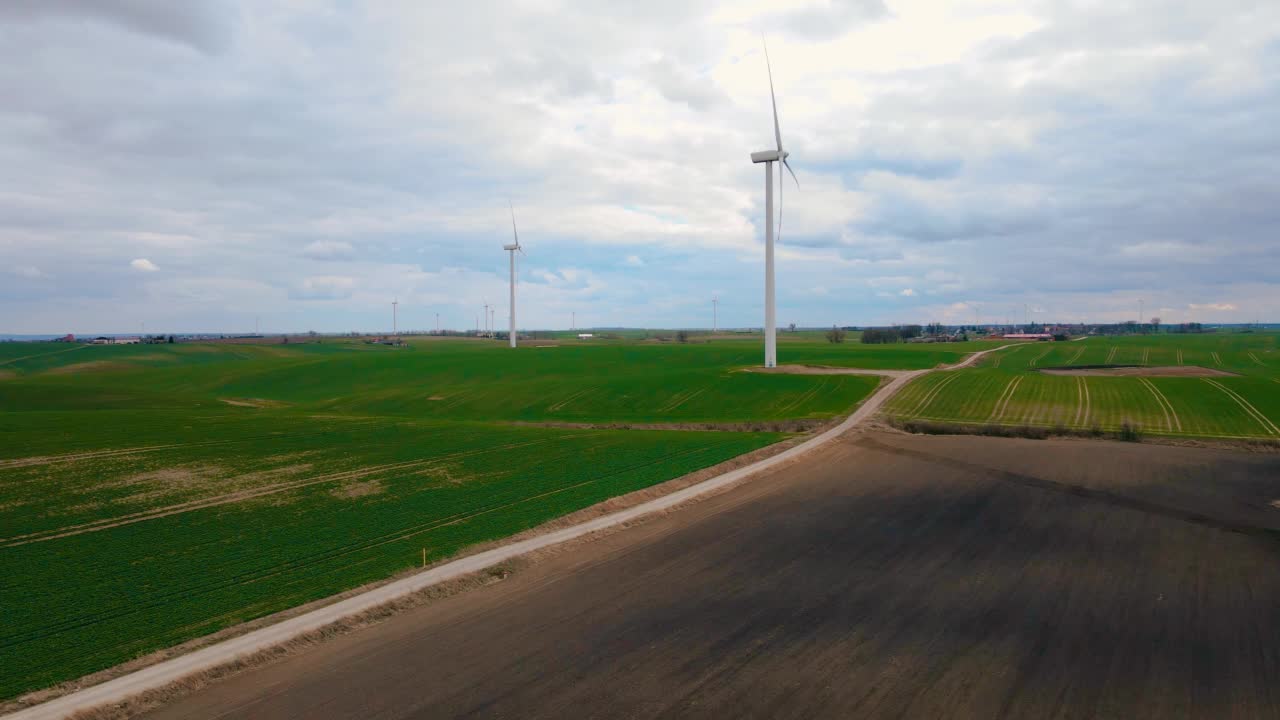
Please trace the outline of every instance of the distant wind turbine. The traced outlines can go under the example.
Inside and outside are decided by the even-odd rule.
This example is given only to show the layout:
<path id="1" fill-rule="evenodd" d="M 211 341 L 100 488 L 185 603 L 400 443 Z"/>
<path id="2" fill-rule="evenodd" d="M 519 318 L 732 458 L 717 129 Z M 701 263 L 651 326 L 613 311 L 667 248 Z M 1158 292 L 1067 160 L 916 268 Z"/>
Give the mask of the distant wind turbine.
<path id="1" fill-rule="evenodd" d="M 780 236 L 782 195 L 782 167 L 786 169 L 792 176 L 799 189 L 798 181 L 787 160 L 789 154 L 783 149 L 771 71 L 767 50 L 765 43 L 764 50 L 769 81 L 774 123 L 776 150 L 753 152 L 751 158 L 753 163 L 766 163 L 766 212 L 765 313 L 765 367 L 776 367 L 776 313 L 775 302 L 774 257 L 775 230 L 773 222 L 773 167 L 775 162 L 780 163 L 779 171 L 779 208 L 777 232 Z"/>
<path id="2" fill-rule="evenodd" d="M 515 253 L 519 251 L 523 256 L 524 252 L 519 241 L 513 207 L 509 200 L 509 208 L 511 213 L 514 243 L 503 245 L 503 249 L 509 252 L 509 266 L 510 302 L 509 325 L 509 347 L 513 348 L 517 347 L 516 328 L 516 307 L 515 303 L 516 289 Z"/>

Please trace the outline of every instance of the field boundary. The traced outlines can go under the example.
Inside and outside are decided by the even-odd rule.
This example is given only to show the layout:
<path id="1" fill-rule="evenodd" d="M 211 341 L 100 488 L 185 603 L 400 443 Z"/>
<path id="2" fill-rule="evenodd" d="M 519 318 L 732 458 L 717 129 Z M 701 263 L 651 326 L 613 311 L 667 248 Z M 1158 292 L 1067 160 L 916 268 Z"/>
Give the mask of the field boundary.
<path id="1" fill-rule="evenodd" d="M 885 372 L 891 379 L 871 392 L 848 417 L 837 425 L 801 443 L 779 453 L 640 504 L 566 527 L 454 560 L 302 614 L 105 681 L 3 716 L 5 720 L 49 720 L 125 701 L 146 692 L 168 687 L 195 675 L 236 664 L 253 655 L 278 648 L 295 639 L 328 628 L 437 585 L 465 577 L 519 557 L 671 509 L 699 497 L 733 485 L 759 473 L 781 465 L 818 448 L 852 430 L 876 415 L 885 403 L 911 381 L 928 373 L 966 368 L 987 354 L 1012 346 L 1006 345 L 973 353 L 960 362 L 943 368 Z"/>

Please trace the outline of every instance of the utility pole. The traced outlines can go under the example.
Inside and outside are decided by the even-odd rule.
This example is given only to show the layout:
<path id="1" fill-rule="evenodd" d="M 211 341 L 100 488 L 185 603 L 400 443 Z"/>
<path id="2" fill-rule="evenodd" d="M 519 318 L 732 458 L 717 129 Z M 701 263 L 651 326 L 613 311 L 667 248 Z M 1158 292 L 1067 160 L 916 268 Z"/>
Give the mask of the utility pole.
<path id="1" fill-rule="evenodd" d="M 393 335 L 398 335 L 397 310 L 398 303 L 398 299 L 394 299 L 392 304 L 393 308 Z"/>
<path id="2" fill-rule="evenodd" d="M 571 313 L 571 330 L 576 330 L 576 310 Z"/>
<path id="3" fill-rule="evenodd" d="M 713 333 L 717 332 L 718 324 L 718 298 L 713 297 Z"/>
<path id="4" fill-rule="evenodd" d="M 1141 331 L 1144 324 L 1143 322 L 1144 306 L 1144 300 L 1140 298 L 1139 301 L 1138 328 Z"/>
<path id="5" fill-rule="evenodd" d="M 439 312 L 435 313 L 436 323 L 436 332 L 438 336 L 440 333 L 440 329 Z"/>

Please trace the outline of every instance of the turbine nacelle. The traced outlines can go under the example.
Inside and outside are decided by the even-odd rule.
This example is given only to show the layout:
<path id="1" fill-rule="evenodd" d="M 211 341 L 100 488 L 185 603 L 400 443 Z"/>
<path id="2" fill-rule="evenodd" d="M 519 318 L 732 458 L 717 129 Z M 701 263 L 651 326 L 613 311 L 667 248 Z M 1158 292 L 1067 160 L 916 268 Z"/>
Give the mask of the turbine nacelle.
<path id="1" fill-rule="evenodd" d="M 751 158 L 753 163 L 758 163 L 780 161 L 785 161 L 789 154 L 788 152 L 780 150 L 770 150 L 751 153 Z"/>
<path id="2" fill-rule="evenodd" d="M 507 244 L 503 246 L 503 250 L 508 251 L 513 251 L 522 249 L 518 244 Z"/>

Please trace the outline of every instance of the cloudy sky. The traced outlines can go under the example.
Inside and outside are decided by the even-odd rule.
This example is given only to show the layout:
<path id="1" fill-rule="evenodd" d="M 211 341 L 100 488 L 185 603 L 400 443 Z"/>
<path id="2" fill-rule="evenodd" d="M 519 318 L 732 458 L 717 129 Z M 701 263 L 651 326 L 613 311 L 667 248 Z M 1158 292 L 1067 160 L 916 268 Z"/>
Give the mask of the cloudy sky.
<path id="1" fill-rule="evenodd" d="M 1029 312 L 1034 319 L 1119 320 L 1136 317 L 1139 302 L 1167 322 L 1280 320 L 1280 3 L 1261 0 L 1149 1 L 861 0 L 788 3 L 685 0 L 323 2 L 319 0 L 7 0 L 0 13 L 0 332 L 238 331 L 341 330 L 389 328 L 392 300 L 398 298 L 402 328 L 472 327 L 483 303 L 505 301 L 510 197 L 528 253 L 520 267 L 521 327 L 611 326 L 708 326 L 717 296 L 722 327 L 762 323 L 763 169 L 748 158 L 773 142 L 761 33 L 767 31 L 784 136 L 801 184 L 786 186 L 779 260 L 779 322 L 802 325 L 998 321 Z"/>

